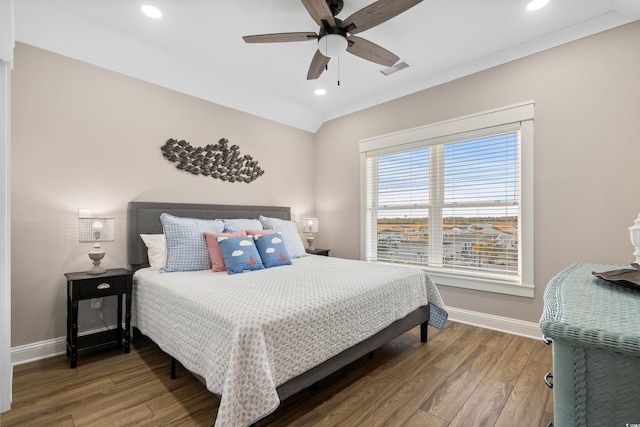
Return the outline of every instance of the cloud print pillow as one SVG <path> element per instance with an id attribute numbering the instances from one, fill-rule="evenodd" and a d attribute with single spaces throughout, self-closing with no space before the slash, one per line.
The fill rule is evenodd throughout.
<path id="1" fill-rule="evenodd" d="M 292 263 L 280 233 L 274 233 L 276 234 L 258 235 L 254 236 L 257 249 L 265 268 L 284 265 L 291 265 Z"/>
<path id="2" fill-rule="evenodd" d="M 217 238 L 218 243 L 229 275 L 234 274 L 241 273 L 248 270 L 256 270 L 265 269 L 253 240 L 252 236 L 242 237 L 226 237 L 222 236 Z"/>

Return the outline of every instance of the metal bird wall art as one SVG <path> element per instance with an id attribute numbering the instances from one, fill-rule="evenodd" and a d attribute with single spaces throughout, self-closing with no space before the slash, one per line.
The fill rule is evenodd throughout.
<path id="1" fill-rule="evenodd" d="M 169 161 L 175 164 L 177 168 L 195 175 L 203 175 L 229 182 L 241 182 L 250 183 L 265 173 L 251 155 L 241 155 L 238 145 L 230 145 L 228 140 L 224 138 L 220 139 L 217 144 L 209 144 L 203 147 L 194 147 L 186 140 L 178 140 L 171 138 L 161 148 L 164 157 Z"/>

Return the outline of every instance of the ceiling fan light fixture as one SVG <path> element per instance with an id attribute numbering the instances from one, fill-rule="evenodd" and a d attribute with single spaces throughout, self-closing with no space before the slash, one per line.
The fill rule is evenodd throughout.
<path id="1" fill-rule="evenodd" d="M 348 46 L 348 42 L 346 37 L 340 34 L 327 34 L 319 38 L 318 43 L 318 49 L 322 55 L 329 58 L 336 57 L 345 52 Z"/>

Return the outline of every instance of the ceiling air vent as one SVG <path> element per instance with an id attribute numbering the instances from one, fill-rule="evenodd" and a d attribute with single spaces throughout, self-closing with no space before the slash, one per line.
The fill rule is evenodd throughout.
<path id="1" fill-rule="evenodd" d="M 410 65 L 403 61 L 398 63 L 391 67 L 381 70 L 381 73 L 387 76 L 401 70 L 410 67 L 408 66 Z"/>

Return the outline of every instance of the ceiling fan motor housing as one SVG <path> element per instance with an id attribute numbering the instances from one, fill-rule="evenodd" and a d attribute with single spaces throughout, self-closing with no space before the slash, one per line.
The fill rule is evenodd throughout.
<path id="1" fill-rule="evenodd" d="M 342 28 L 342 20 L 338 19 L 339 18 L 334 18 L 335 22 L 335 26 L 330 26 L 329 23 L 323 20 L 323 24 L 319 31 L 318 38 L 321 38 L 328 34 L 338 34 L 346 38 L 348 34 L 346 30 Z"/>
<path id="2" fill-rule="evenodd" d="M 327 4 L 328 5 L 331 12 L 334 17 L 340 13 L 342 9 L 344 4 L 343 0 L 326 0 Z"/>

